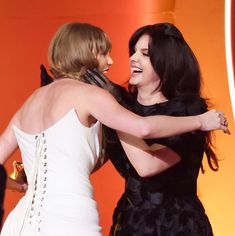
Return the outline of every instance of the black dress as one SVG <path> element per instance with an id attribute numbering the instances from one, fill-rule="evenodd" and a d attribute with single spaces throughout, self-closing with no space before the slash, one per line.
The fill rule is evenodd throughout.
<path id="1" fill-rule="evenodd" d="M 176 152 L 181 157 L 181 161 L 175 165 L 155 176 L 143 178 L 138 175 L 126 156 L 115 131 L 109 128 L 105 127 L 105 134 L 107 139 L 106 150 L 110 159 L 117 170 L 125 180 L 125 191 L 118 203 L 113 215 L 113 223 L 110 233 L 111 236 L 209 236 L 213 235 L 211 226 L 200 201 L 197 196 L 197 180 L 204 152 L 205 132 L 198 131 L 168 138 L 158 139 L 151 139 L 145 140 L 147 144 L 159 143 L 169 147 Z M 142 116 L 161 114 L 161 115 L 184 116 L 200 114 L 208 110 L 202 99 L 196 98 L 185 97 L 183 98 L 176 98 L 166 102 L 149 106 L 144 106 L 135 101 L 134 103 L 124 104 L 127 108 L 131 104 L 132 110 Z"/>

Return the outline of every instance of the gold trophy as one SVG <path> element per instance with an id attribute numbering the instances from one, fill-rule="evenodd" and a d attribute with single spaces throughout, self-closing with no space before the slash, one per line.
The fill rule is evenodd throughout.
<path id="1" fill-rule="evenodd" d="M 23 163 L 19 161 L 15 161 L 11 164 L 13 164 L 13 171 L 10 176 L 13 179 L 19 182 L 20 183 L 27 183 L 27 180 L 26 175 L 24 169 Z"/>

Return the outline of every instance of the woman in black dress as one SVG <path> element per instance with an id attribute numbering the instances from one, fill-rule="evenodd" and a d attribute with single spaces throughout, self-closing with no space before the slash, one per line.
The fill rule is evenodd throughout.
<path id="1" fill-rule="evenodd" d="M 197 195 L 197 179 L 202 163 L 203 154 L 205 153 L 210 167 L 214 171 L 218 170 L 218 163 L 216 155 L 212 149 L 209 133 L 198 131 L 176 136 L 169 138 L 145 140 L 145 143 L 124 134 L 117 133 L 109 128 L 104 128 L 107 140 L 106 149 L 108 155 L 115 167 L 125 180 L 125 191 L 120 199 L 114 212 L 110 235 L 115 236 L 209 236 L 213 235 L 210 223 L 203 207 Z M 131 89 L 131 96 L 120 88 L 119 102 L 141 116 L 156 115 L 186 116 L 200 114 L 208 110 L 206 102 L 201 96 L 201 78 L 199 66 L 196 58 L 180 32 L 174 25 L 167 23 L 143 26 L 135 32 L 130 39 L 129 46 L 131 70 L 131 77 L 129 82 Z"/>

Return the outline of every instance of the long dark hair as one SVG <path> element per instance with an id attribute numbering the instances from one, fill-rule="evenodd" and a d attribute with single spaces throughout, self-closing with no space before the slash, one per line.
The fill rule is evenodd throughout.
<path id="1" fill-rule="evenodd" d="M 129 55 L 132 56 L 135 52 L 135 46 L 140 37 L 147 34 L 150 38 L 148 48 L 149 57 L 154 70 L 160 79 L 159 87 L 155 88 L 161 91 L 165 98 L 170 99 L 178 97 L 190 97 L 202 99 L 206 104 L 206 99 L 201 98 L 201 76 L 200 67 L 196 57 L 184 38 L 181 32 L 173 24 L 167 23 L 161 23 L 157 24 L 144 26 L 136 30 L 129 40 Z M 214 151 L 210 132 L 208 132 L 206 136 L 206 140 L 204 149 L 210 168 L 216 172 L 218 169 L 218 160 Z M 137 93 L 135 86 L 129 86 L 130 92 Z M 201 165 L 202 172 L 205 171 Z"/>

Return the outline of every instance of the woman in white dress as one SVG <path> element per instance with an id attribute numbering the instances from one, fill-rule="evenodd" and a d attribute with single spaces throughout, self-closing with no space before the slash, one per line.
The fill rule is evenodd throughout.
<path id="1" fill-rule="evenodd" d="M 223 125 L 225 118 L 223 112 L 212 110 L 201 115 L 188 117 L 175 117 L 161 116 L 141 117 L 132 113 L 119 105 L 110 93 L 96 86 L 87 84 L 85 78 L 87 69 L 97 68 L 103 72 L 107 71 L 113 62 L 109 54 L 111 46 L 108 36 L 98 27 L 84 23 L 70 23 L 63 26 L 58 30 L 51 42 L 49 50 L 49 60 L 52 72 L 55 78 L 54 82 L 44 87 L 37 89 L 26 101 L 13 117 L 0 138 L 0 163 L 4 163 L 16 149 L 20 148 L 23 162 L 28 182 L 28 188 L 25 195 L 9 215 L 3 227 L 1 236 L 32 236 L 36 235 L 51 236 L 72 236 L 76 235 L 89 236 L 100 236 L 101 232 L 96 204 L 93 198 L 93 192 L 89 177 L 96 164 L 100 153 L 101 132 L 101 123 L 114 129 L 142 138 L 165 137 L 199 129 L 204 130 L 222 129 L 224 132 L 228 132 L 227 126 Z M 11 185 L 10 179 L 7 185 Z"/>

